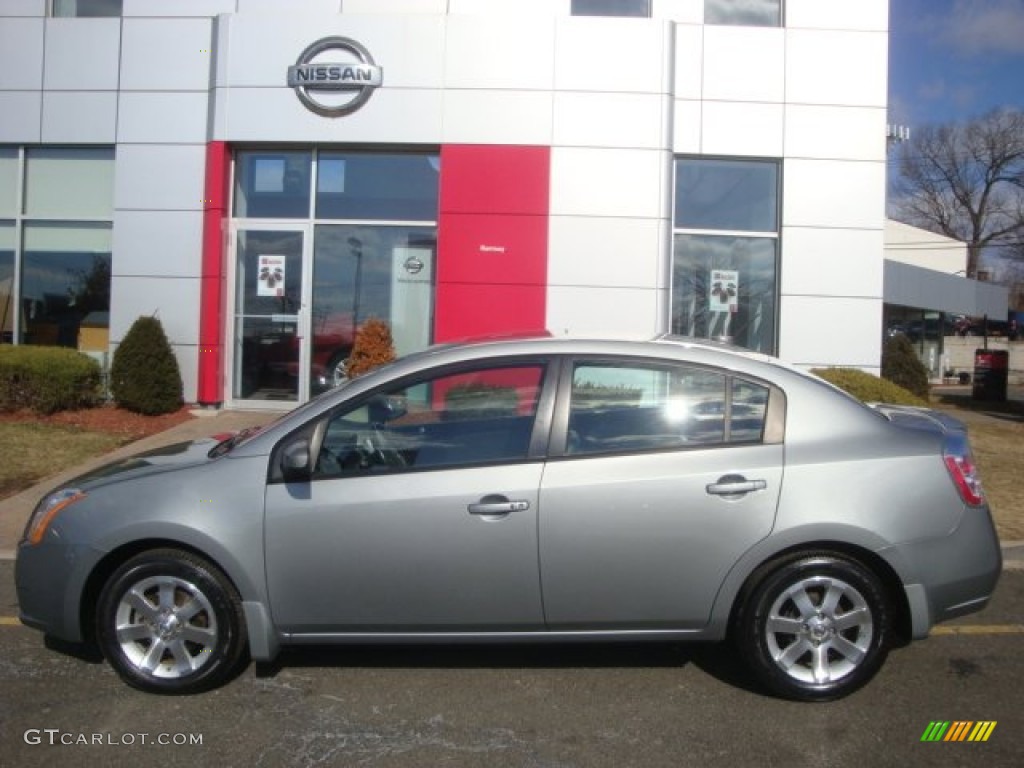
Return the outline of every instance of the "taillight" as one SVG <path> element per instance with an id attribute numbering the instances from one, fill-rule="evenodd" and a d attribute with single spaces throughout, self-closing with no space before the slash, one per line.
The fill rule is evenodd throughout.
<path id="1" fill-rule="evenodd" d="M 961 439 L 948 440 L 944 453 L 944 460 L 948 471 L 963 501 L 970 506 L 980 506 L 985 503 L 985 498 L 978 472 L 966 440 L 965 436 Z"/>

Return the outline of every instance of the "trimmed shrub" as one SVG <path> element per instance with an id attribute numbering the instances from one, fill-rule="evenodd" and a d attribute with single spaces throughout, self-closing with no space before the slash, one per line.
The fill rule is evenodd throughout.
<path id="1" fill-rule="evenodd" d="M 888 339 L 883 348 L 881 367 L 882 378 L 886 379 L 924 399 L 929 397 L 928 371 L 918 356 L 911 343 L 904 335 L 899 334 Z"/>
<path id="2" fill-rule="evenodd" d="M 882 403 L 917 406 L 929 406 L 928 401 L 918 397 L 913 393 L 885 379 L 880 378 L 858 369 L 846 368 L 813 369 L 811 372 L 847 392 L 861 401 L 871 403 Z"/>
<path id="3" fill-rule="evenodd" d="M 24 345 L 14 346 L 2 345 L 0 349 L 0 410 L 7 411 L 30 409 L 44 414 L 95 406 L 102 400 L 102 370 L 97 361 L 73 349 L 58 347 Z"/>
<path id="4" fill-rule="evenodd" d="M 397 356 L 388 324 L 379 318 L 370 318 L 358 327 L 352 349 L 346 365 L 346 373 L 349 378 L 355 378 L 372 370 L 395 360 Z"/>
<path id="5" fill-rule="evenodd" d="M 128 410 L 147 415 L 154 415 L 176 411 L 183 405 L 183 385 L 177 360 L 159 320 L 154 317 L 140 317 L 135 321 L 114 353 L 110 373 L 110 391 L 117 405 Z"/>

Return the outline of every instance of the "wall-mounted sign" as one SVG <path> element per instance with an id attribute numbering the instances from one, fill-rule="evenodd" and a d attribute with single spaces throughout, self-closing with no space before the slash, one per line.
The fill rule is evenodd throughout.
<path id="1" fill-rule="evenodd" d="M 279 297 L 284 295 L 286 259 L 285 255 L 260 255 L 259 260 L 259 266 L 257 274 L 257 295 L 261 297 Z"/>
<path id="2" fill-rule="evenodd" d="M 382 68 L 377 66 L 368 50 L 358 42 L 344 37 L 328 37 L 315 42 L 303 51 L 294 65 L 289 67 L 287 73 L 287 84 L 295 90 L 301 102 L 314 113 L 329 117 L 337 117 L 352 113 L 366 103 L 376 88 L 382 85 Z"/>
<path id="3" fill-rule="evenodd" d="M 708 308 L 711 313 L 736 313 L 738 308 L 739 272 L 734 270 L 711 270 L 708 291 Z"/>

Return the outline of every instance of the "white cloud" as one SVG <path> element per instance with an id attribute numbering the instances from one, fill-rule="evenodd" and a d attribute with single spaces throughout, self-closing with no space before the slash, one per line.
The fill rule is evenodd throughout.
<path id="1" fill-rule="evenodd" d="M 955 0 L 949 14 L 940 23 L 940 38 L 958 52 L 966 55 L 997 54 L 1024 55 L 1024 0 Z"/>

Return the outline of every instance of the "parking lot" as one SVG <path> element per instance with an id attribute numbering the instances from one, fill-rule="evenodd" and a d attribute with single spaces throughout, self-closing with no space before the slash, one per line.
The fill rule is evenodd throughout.
<path id="1" fill-rule="evenodd" d="M 1017 766 L 1024 744 L 1021 684 L 1024 676 L 1024 571 L 1006 571 L 992 605 L 986 611 L 940 629 L 931 639 L 894 652 L 878 677 L 859 693 L 836 703 L 808 705 L 778 701 L 751 690 L 726 649 L 667 645 L 590 645 L 543 647 L 320 649 L 288 652 L 273 668 L 249 668 L 223 689 L 193 697 L 160 697 L 139 693 L 123 685 L 106 664 L 45 647 L 42 635 L 18 625 L 12 562 L 0 560 L 0 766 L 163 764 L 169 766 L 530 766 L 553 768 L 615 766 L 987 766 Z M 994 721 L 996 725 L 985 743 L 921 742 L 925 730 L 934 721 Z"/>

